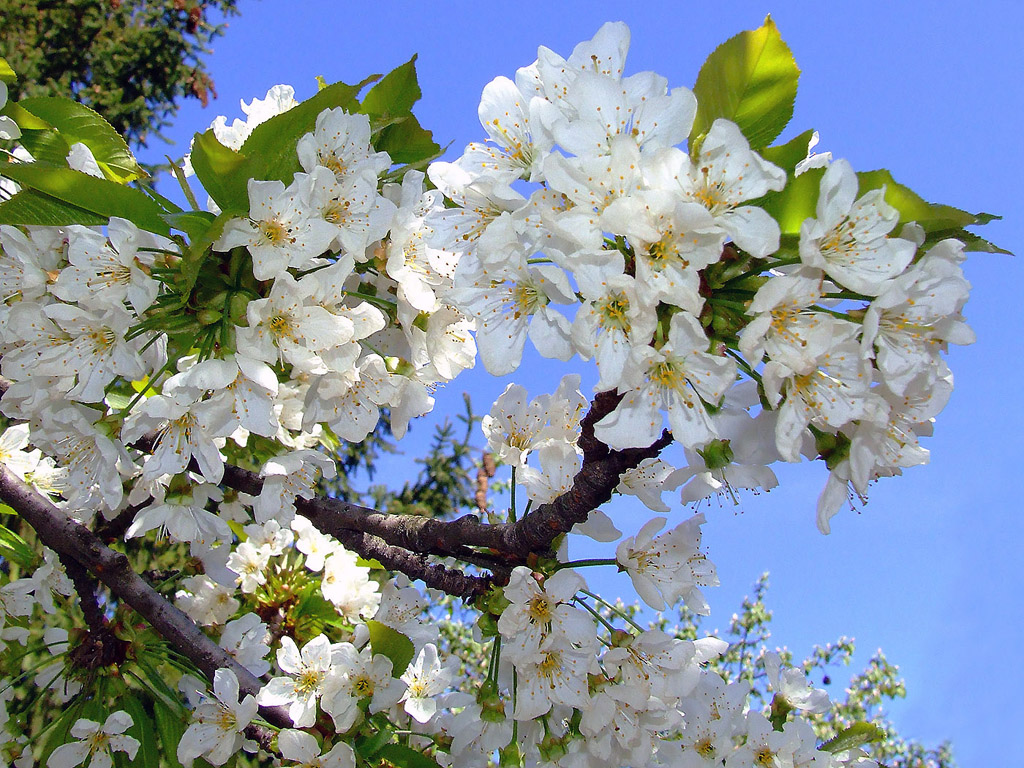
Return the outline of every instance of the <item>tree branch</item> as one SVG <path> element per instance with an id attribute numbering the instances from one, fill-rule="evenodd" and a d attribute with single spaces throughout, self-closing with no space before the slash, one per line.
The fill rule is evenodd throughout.
<path id="1" fill-rule="evenodd" d="M 40 541 L 64 558 L 71 558 L 106 584 L 113 594 L 136 611 L 179 652 L 191 660 L 211 682 L 217 669 L 228 668 L 234 672 L 244 693 L 257 694 L 263 684 L 225 650 L 208 637 L 189 617 L 170 603 L 133 571 L 126 556 L 104 545 L 91 531 L 67 517 L 64 513 L 7 469 L 0 464 L 0 499 L 11 507 L 35 529 Z M 292 722 L 282 707 L 261 707 L 262 714 L 270 723 L 288 728 Z"/>

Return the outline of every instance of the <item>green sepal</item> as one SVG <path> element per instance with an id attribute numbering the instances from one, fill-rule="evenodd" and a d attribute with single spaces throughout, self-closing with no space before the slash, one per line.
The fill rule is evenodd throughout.
<path id="1" fill-rule="evenodd" d="M 318 117 L 322 111 L 339 107 L 352 112 L 358 108 L 357 96 L 364 86 L 377 80 L 379 76 L 374 75 L 353 86 L 339 82 L 321 89 L 315 95 L 289 110 L 273 117 L 256 127 L 241 148 L 240 152 L 249 160 L 251 178 L 265 180 L 279 180 L 289 185 L 292 181 L 295 173 L 303 171 L 296 153 L 296 145 L 304 135 L 313 131 Z"/>
<path id="2" fill-rule="evenodd" d="M 209 256 L 211 247 L 220 237 L 226 223 L 234 217 L 229 213 L 221 213 L 211 220 L 205 230 L 201 232 L 190 233 L 190 243 L 182 258 L 179 267 L 179 275 L 176 281 L 176 289 L 181 298 L 180 307 L 186 304 L 195 286 L 203 266 Z M 183 224 L 187 221 L 189 226 L 198 225 L 199 219 L 195 217 L 177 220 Z"/>
<path id="3" fill-rule="evenodd" d="M 111 217 L 119 217 L 132 221 L 141 229 L 166 236 L 171 232 L 161 217 L 165 212 L 160 205 L 140 191 L 105 179 L 97 178 L 81 172 L 40 163 L 1 163 L 0 175 L 11 179 L 24 187 L 34 189 L 62 202 L 102 217 L 105 223 Z M 73 209 L 68 209 L 68 219 L 51 225 L 87 224 L 73 216 Z M 2 215 L 3 209 L 17 198 L 0 205 L 0 223 L 13 224 L 36 223 L 10 220 Z"/>
<path id="4" fill-rule="evenodd" d="M 403 674 L 413 659 L 415 649 L 410 639 L 405 635 L 380 622 L 372 620 L 366 622 L 370 637 L 370 644 L 374 654 L 384 655 L 392 661 L 392 676 L 397 679 Z"/>
<path id="5" fill-rule="evenodd" d="M 399 768 L 438 768 L 438 763 L 432 758 L 408 746 L 400 744 L 388 744 L 377 752 L 376 757 L 382 759 Z"/>
<path id="6" fill-rule="evenodd" d="M 209 195 L 223 211 L 232 213 L 237 216 L 247 213 L 249 209 L 248 180 L 254 176 L 250 171 L 250 166 L 245 155 L 223 145 L 215 136 L 214 131 L 210 129 L 203 133 L 195 134 L 191 154 L 191 162 L 197 177 Z"/>
<path id="7" fill-rule="evenodd" d="M 735 122 L 754 150 L 767 146 L 780 134 L 792 117 L 800 71 L 789 48 L 782 39 L 770 15 L 760 28 L 739 33 L 715 49 L 702 66 L 693 90 L 697 100 L 697 112 L 690 136 L 691 150 L 710 129 L 715 119 L 724 118 Z"/>
<path id="8" fill-rule="evenodd" d="M 37 97 L 21 100 L 20 107 L 50 124 L 69 146 L 78 143 L 86 144 L 104 175 L 110 180 L 123 184 L 148 175 L 136 161 L 125 141 L 116 130 L 94 110 L 78 102 L 63 97 Z"/>
<path id="9" fill-rule="evenodd" d="M 886 736 L 885 732 L 879 727 L 870 723 L 859 722 L 855 723 L 821 745 L 818 749 L 834 754 L 860 747 L 866 744 L 883 740 Z"/>
<path id="10" fill-rule="evenodd" d="M 371 735 L 362 736 L 356 739 L 353 746 L 357 755 L 372 764 L 371 759 L 375 757 L 393 737 L 393 732 L 389 729 L 383 728 Z"/>
<path id="11" fill-rule="evenodd" d="M 36 565 L 38 559 L 36 553 L 21 536 L 4 526 L 0 525 L 0 556 L 27 569 L 33 569 Z"/>

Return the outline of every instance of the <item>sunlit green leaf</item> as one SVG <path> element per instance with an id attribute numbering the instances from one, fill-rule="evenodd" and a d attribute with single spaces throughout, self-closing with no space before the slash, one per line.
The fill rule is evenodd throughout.
<path id="1" fill-rule="evenodd" d="M 171 710 L 158 699 L 154 701 L 153 718 L 165 762 L 168 768 L 182 768 L 176 757 L 178 744 L 185 729 L 184 711 L 179 710 Z"/>
<path id="2" fill-rule="evenodd" d="M 20 104 L 16 102 L 8 101 L 0 111 L 1 114 L 11 117 L 22 130 L 51 130 L 54 128 L 49 123 L 24 109 Z"/>
<path id="3" fill-rule="evenodd" d="M 246 156 L 241 153 L 226 147 L 218 141 L 212 129 L 203 133 L 195 135 L 191 155 L 191 161 L 197 177 L 205 190 L 223 211 L 243 215 L 249 211 L 248 179 L 252 177 Z"/>
<path id="4" fill-rule="evenodd" d="M 289 110 L 273 117 L 256 127 L 241 148 L 241 153 L 249 159 L 252 178 L 264 180 L 279 180 L 289 185 L 292 181 L 294 174 L 302 170 L 296 152 L 296 146 L 302 136 L 313 131 L 319 114 L 325 110 L 340 107 L 351 112 L 356 111 L 359 105 L 356 96 L 365 85 L 376 80 L 380 76 L 373 76 L 356 85 L 350 85 L 339 82 L 323 88 L 315 95 Z"/>
<path id="5" fill-rule="evenodd" d="M 414 646 L 410 639 L 403 634 L 379 622 L 371 620 L 367 622 L 370 638 L 370 643 L 374 654 L 382 654 L 391 660 L 393 665 L 392 675 L 397 678 L 403 674 L 412 660 L 414 653 Z"/>
<path id="6" fill-rule="evenodd" d="M 750 204 L 762 206 L 779 224 L 782 235 L 798 235 L 804 219 L 816 217 L 816 206 L 819 195 L 820 183 L 825 169 L 812 169 L 796 177 L 790 177 L 785 188 L 780 192 L 770 192 L 758 200 L 750 201 Z"/>
<path id="7" fill-rule="evenodd" d="M 413 55 L 411 59 L 383 77 L 365 96 L 359 111 L 372 116 L 394 116 L 407 114 L 422 95 L 417 79 L 415 64 L 417 56 Z"/>
<path id="8" fill-rule="evenodd" d="M 758 152 L 764 159 L 786 171 L 788 178 L 792 178 L 796 167 L 807 156 L 809 143 L 814 133 L 814 130 L 807 130 L 795 137 L 785 144 L 764 148 Z"/>
<path id="9" fill-rule="evenodd" d="M 51 196 L 32 189 L 23 189 L 9 200 L 0 203 L 0 224 L 8 224 L 28 226 L 48 226 L 55 227 L 76 224 L 91 226 L 106 224 L 108 220 L 106 216 L 66 203 Z"/>
<path id="10" fill-rule="evenodd" d="M 70 99 L 57 97 L 37 97 L 21 100 L 20 105 L 27 111 L 46 121 L 56 129 L 68 145 L 79 143 L 85 144 L 92 153 L 104 175 L 110 180 L 125 183 L 146 175 L 135 159 L 124 140 L 112 126 L 91 108 Z"/>
<path id="11" fill-rule="evenodd" d="M 9 64 L 4 58 L 0 57 L 0 81 L 7 82 L 15 82 L 17 78 L 16 74 Z"/>
<path id="12" fill-rule="evenodd" d="M 698 104 L 697 114 L 690 136 L 692 142 L 707 133 L 715 119 L 723 118 L 735 121 L 754 149 L 767 146 L 781 133 L 792 116 L 800 71 L 788 46 L 783 42 L 773 21 L 768 17 L 760 28 L 740 33 L 719 46 L 708 58 L 701 69 L 694 88 Z"/>
<path id="13" fill-rule="evenodd" d="M 12 179 L 24 187 L 35 189 L 61 201 L 109 219 L 114 216 L 128 219 L 144 230 L 164 235 L 169 235 L 168 225 L 160 218 L 165 212 L 160 205 L 139 191 L 105 179 L 100 179 L 78 171 L 36 163 L 2 163 L 0 167 L 0 175 Z M 62 222 L 62 224 L 82 223 L 73 219 Z M 1 223 L 23 223 L 1 219 Z"/>

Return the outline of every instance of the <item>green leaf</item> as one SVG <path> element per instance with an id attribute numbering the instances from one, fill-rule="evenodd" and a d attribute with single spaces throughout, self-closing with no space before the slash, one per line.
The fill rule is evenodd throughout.
<path id="1" fill-rule="evenodd" d="M 17 75 L 4 58 L 0 57 L 0 81 L 7 82 L 15 82 L 17 79 Z"/>
<path id="2" fill-rule="evenodd" d="M 223 211 L 243 215 L 249 211 L 248 180 L 254 176 L 250 171 L 250 166 L 245 155 L 229 148 L 220 143 L 211 129 L 201 134 L 195 134 L 191 154 L 191 161 L 197 177 L 206 191 Z"/>
<path id="3" fill-rule="evenodd" d="M 166 706 L 160 699 L 154 700 L 153 717 L 164 760 L 168 768 L 182 768 L 176 757 L 178 745 L 185 730 L 185 714 L 182 710 L 175 711 Z"/>
<path id="4" fill-rule="evenodd" d="M 895 181 L 889 171 L 884 169 L 857 173 L 860 196 L 871 190 L 885 187 L 885 201 L 900 212 L 900 225 L 914 220 L 928 232 L 938 229 L 956 229 L 981 223 L 978 216 L 950 206 L 928 203 L 909 188 Z M 982 214 L 986 221 L 991 220 L 991 214 Z"/>
<path id="5" fill-rule="evenodd" d="M 815 131 L 809 129 L 784 144 L 760 149 L 760 155 L 766 160 L 786 171 L 788 178 L 793 178 L 796 166 L 807 157 L 809 143 Z"/>
<path id="6" fill-rule="evenodd" d="M 78 171 L 37 163 L 1 163 L 0 175 L 11 179 L 23 186 L 37 190 L 61 201 L 109 219 L 114 216 L 128 219 L 144 230 L 166 236 L 170 233 L 167 224 L 162 220 L 163 208 L 142 192 L 105 179 L 100 179 Z M 73 219 L 62 224 L 80 223 Z M 1 223 L 21 223 L 11 221 Z"/>
<path id="7" fill-rule="evenodd" d="M 169 214 L 165 214 L 161 217 L 174 229 L 185 233 L 191 241 L 198 239 L 206 234 L 217 217 L 213 213 L 201 211 L 186 211 Z"/>
<path id="8" fill-rule="evenodd" d="M 191 240 L 179 266 L 179 274 L 176 283 L 176 287 L 182 299 L 182 306 L 186 303 L 194 288 L 202 268 L 209 255 L 211 246 L 220 236 L 226 223 L 234 216 L 229 213 L 221 213 L 209 222 L 205 230 L 200 233 L 190 234 Z M 198 223 L 198 219 L 188 219 L 189 226 Z"/>
<path id="9" fill-rule="evenodd" d="M 125 141 L 112 126 L 91 108 L 70 99 L 59 97 L 38 97 L 21 100 L 20 105 L 27 111 L 46 121 L 58 131 L 68 144 L 83 143 L 90 149 L 104 175 L 109 179 L 123 184 L 147 175 L 134 158 Z"/>
<path id="10" fill-rule="evenodd" d="M 380 77 L 375 75 L 354 86 L 339 82 L 323 88 L 315 95 L 289 110 L 273 117 L 256 127 L 241 148 L 241 153 L 250 160 L 253 178 L 265 180 L 278 180 L 290 185 L 295 173 L 302 171 L 296 152 L 296 146 L 301 137 L 314 130 L 317 118 L 324 110 L 339 107 L 352 112 L 358 108 L 357 95 L 365 85 Z"/>
<path id="11" fill-rule="evenodd" d="M 61 201 L 51 196 L 32 189 L 22 189 L 12 198 L 0 204 L 0 224 L 8 224 L 30 226 L 65 226 L 69 224 L 79 224 L 87 226 L 105 225 L 108 221 L 107 217 Z"/>
<path id="12" fill-rule="evenodd" d="M 800 71 L 788 46 L 783 42 L 776 26 L 769 15 L 760 28 L 738 34 L 719 46 L 708 58 L 702 67 L 693 90 L 698 102 L 697 114 L 690 134 L 691 148 L 698 139 L 707 133 L 715 119 L 723 118 L 735 121 L 754 149 L 765 147 L 781 133 L 792 116 Z"/>
<path id="13" fill-rule="evenodd" d="M 822 744 L 818 749 L 835 754 L 865 745 L 874 742 L 883 740 L 886 734 L 882 729 L 872 723 L 855 723 L 842 731 L 836 736 Z"/>
<path id="14" fill-rule="evenodd" d="M 376 756 L 400 768 L 438 768 L 438 763 L 432 758 L 410 747 L 400 744 L 388 744 L 379 750 Z"/>
<path id="15" fill-rule="evenodd" d="M 0 113 L 12 118 L 22 130 L 52 130 L 53 126 L 24 109 L 19 103 L 8 101 L 0 111 Z"/>
<path id="16" fill-rule="evenodd" d="M 907 187 L 895 181 L 888 170 L 881 169 L 857 173 L 860 196 L 873 189 L 885 188 L 884 200 L 899 211 L 900 219 L 898 226 L 913 221 L 917 223 L 926 231 L 926 242 L 931 243 L 950 237 L 963 241 L 967 250 L 1011 254 L 963 228 L 967 226 L 980 226 L 1002 217 L 987 213 L 974 214 L 948 205 L 929 203 Z"/>
<path id="17" fill-rule="evenodd" d="M 62 167 L 67 167 L 67 157 L 70 151 L 70 146 L 61 134 L 54 129 L 38 130 L 29 130 L 23 129 L 20 141 L 36 161 Z"/>
<path id="18" fill-rule="evenodd" d="M 782 235 L 798 235 L 803 221 L 816 216 L 816 206 L 820 190 L 820 183 L 826 169 L 811 169 L 797 177 L 791 176 L 785 188 L 780 192 L 771 192 L 760 198 L 747 204 L 763 207 L 779 224 Z"/>
<path id="19" fill-rule="evenodd" d="M 414 646 L 410 639 L 403 634 L 377 621 L 371 620 L 366 622 L 369 630 L 371 648 L 374 654 L 382 654 L 391 660 L 393 665 L 392 676 L 398 678 L 405 672 L 414 655 Z"/>
<path id="20" fill-rule="evenodd" d="M 415 164 L 424 163 L 441 155 L 441 147 L 433 140 L 432 133 L 421 126 L 415 116 L 409 115 L 405 120 L 385 127 L 374 144 L 376 150 L 388 152 L 394 164 Z"/>
<path id="21" fill-rule="evenodd" d="M 422 93 L 418 83 L 415 64 L 418 55 L 413 55 L 411 59 L 383 77 L 365 96 L 359 111 L 370 116 L 396 116 L 410 113 L 413 105 L 420 99 Z"/>
<path id="22" fill-rule="evenodd" d="M 120 698 L 117 703 L 118 707 L 126 711 L 133 719 L 133 725 L 127 730 L 127 734 L 140 742 L 140 746 L 134 763 L 124 763 L 145 766 L 159 766 L 161 753 L 158 746 L 154 725 L 144 706 L 136 695 L 128 695 Z"/>
<path id="23" fill-rule="evenodd" d="M 21 536 L 0 524 L 0 557 L 16 563 L 22 567 L 30 569 L 35 567 L 37 559 L 36 553 Z"/>

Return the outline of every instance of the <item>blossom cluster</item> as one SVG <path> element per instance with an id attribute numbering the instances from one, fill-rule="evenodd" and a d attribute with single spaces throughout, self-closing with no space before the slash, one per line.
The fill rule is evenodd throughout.
<path id="1" fill-rule="evenodd" d="M 772 463 L 821 457 L 830 471 L 816 520 L 825 534 L 835 513 L 876 479 L 929 460 L 920 442 L 953 390 L 945 347 L 974 341 L 961 313 L 970 289 L 962 270 L 964 243 L 933 237 L 886 202 L 885 188 L 864 190 L 848 161 L 812 154 L 790 169 L 766 160 L 735 122 L 720 117 L 697 132 L 698 97 L 653 72 L 625 75 L 629 31 L 609 23 L 565 58 L 542 46 L 534 63 L 486 85 L 478 114 L 487 137 L 454 160 L 396 174 L 368 116 L 336 107 L 323 111 L 295 147 L 299 171 L 291 181 L 248 179 L 246 215 L 192 212 L 222 223 L 203 255 L 216 286 L 182 278 L 196 258 L 184 237 L 165 238 L 115 216 L 104 226 L 0 226 L 0 413 L 12 422 L 0 438 L 0 462 L 82 525 L 120 527 L 127 541 L 153 536 L 187 548 L 197 567 L 175 581 L 175 604 L 239 665 L 217 670 L 211 685 L 182 674 L 178 687 L 192 714 L 176 749 L 179 762 L 224 764 L 241 749 L 255 752 L 259 710 L 285 711 L 291 726 L 277 731 L 273 749 L 293 764 L 354 768 L 369 740 L 395 733 L 446 768 L 482 768 L 498 753 L 505 764 L 831 768 L 876 765 L 859 752 L 821 749 L 805 714 L 825 712 L 829 698 L 770 653 L 761 662 L 776 699 L 763 713 L 750 704 L 748 683 L 726 681 L 707 664 L 726 651 L 717 637 L 688 641 L 648 627 L 591 591 L 576 565 L 610 565 L 625 573 L 647 607 L 709 613 L 702 589 L 719 584 L 716 567 L 702 547 L 702 512 L 668 528 L 670 490 L 685 504 L 777 485 Z M 549 551 L 506 562 L 483 546 L 459 550 L 474 567 L 497 563 L 495 585 L 477 600 L 476 636 L 490 659 L 483 681 L 466 679 L 439 632 L 428 595 L 320 531 L 300 509 L 337 470 L 325 449 L 368 439 L 384 413 L 396 439 L 434 406 L 433 392 L 481 360 L 488 373 L 505 376 L 521 366 L 527 337 L 546 359 L 595 361 L 597 391 L 612 406 L 589 426 L 593 440 L 617 456 L 673 439 L 682 455 L 644 456 L 619 476 L 616 490 L 659 514 L 626 538 L 599 508 L 571 530 L 606 544 L 618 541 L 614 558 L 573 563 L 564 536 Z M 481 424 L 490 451 L 530 500 L 525 513 L 571 497 L 587 461 L 580 442 L 589 399 L 572 373 L 551 393 L 531 399 L 521 385 L 510 383 Z M 25 574 L 0 586 L 0 643 L 26 642 L 36 605 L 48 614 L 77 587 L 48 548 Z M 119 710 L 102 723 L 79 718 L 48 764 L 110 763 L 109 749 L 136 754 L 132 716 Z M 279 86 L 245 106 L 246 121 L 217 119 L 211 132 L 227 150 L 240 150 L 261 123 L 299 106 L 290 87 Z M 816 207 L 795 232 L 785 232 L 765 204 L 804 172 L 817 178 Z M 83 684 L 56 661 L 40 668 L 34 684 L 69 702 Z M 260 488 L 249 495 L 223 482 L 240 464 L 259 468 Z M 77 170 L 103 176 L 87 147 L 78 144 L 67 160 Z M 50 629 L 44 645 L 54 657 L 66 653 L 73 638 Z M 5 708 L 10 695 L 0 692 L 4 741 L 17 743 Z M 247 694 L 239 677 L 244 670 L 260 683 Z"/>
<path id="2" fill-rule="evenodd" d="M 797 236 L 782 238 L 777 220 L 752 202 L 785 188 L 788 174 L 756 153 L 736 123 L 719 118 L 684 151 L 698 107 L 694 93 L 650 72 L 623 76 L 630 35 L 624 24 L 608 24 L 566 59 L 543 47 L 535 63 L 485 87 L 479 114 L 489 142 L 470 144 L 456 161 L 431 165 L 429 178 L 457 205 L 428 216 L 437 245 L 460 255 L 452 294 L 457 305 L 476 320 L 481 361 L 497 376 L 518 368 L 527 336 L 545 358 L 595 360 L 598 391 L 616 391 L 622 401 L 594 427 L 597 438 L 616 450 L 653 444 L 666 424 L 685 450 L 687 465 L 671 477 L 687 502 L 738 488 L 768 489 L 777 483 L 768 464 L 821 454 L 821 437 L 841 445 L 828 456 L 831 477 L 819 503 L 818 524 L 824 533 L 852 490 L 863 497 L 871 481 L 928 460 L 918 440 L 949 397 L 952 377 L 940 354 L 948 343 L 969 344 L 974 337 L 959 315 L 970 291 L 961 269 L 964 244 L 948 239 L 923 249 L 924 231 L 915 225 L 893 232 L 900 217 L 879 188 L 858 196 L 858 178 L 847 161 L 813 154 L 795 172 L 824 165 L 815 216 L 804 221 Z"/>

